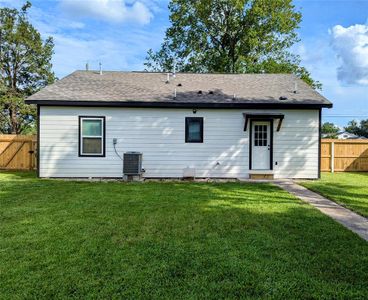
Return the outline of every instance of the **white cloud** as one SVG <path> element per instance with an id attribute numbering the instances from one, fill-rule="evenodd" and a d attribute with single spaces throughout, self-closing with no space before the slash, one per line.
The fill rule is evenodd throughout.
<path id="1" fill-rule="evenodd" d="M 149 8 L 149 10 L 155 14 L 158 14 L 163 12 L 167 10 L 168 6 L 170 0 L 138 0 L 142 3 L 147 7 Z M 126 0 L 127 5 L 128 4 L 131 4 L 135 2 L 137 0 Z"/>
<path id="2" fill-rule="evenodd" d="M 85 24 L 81 22 L 75 21 L 70 20 L 59 16 L 57 17 L 41 9 L 36 7 L 32 7 L 29 13 L 30 18 L 32 23 L 42 34 L 47 35 L 52 35 L 57 32 L 64 30 L 80 30 L 84 28 Z"/>
<path id="3" fill-rule="evenodd" d="M 357 84 L 348 84 L 338 79 L 336 75 L 336 68 L 341 65 L 341 61 L 336 55 L 336 51 L 331 46 L 331 38 L 326 29 L 319 37 L 313 36 L 302 39 L 304 43 L 300 43 L 293 48 L 293 53 L 300 55 L 302 60 L 302 65 L 306 67 L 311 73 L 313 79 L 320 81 L 323 85 L 321 93 L 328 99 L 333 102 L 334 108 L 331 110 L 323 110 L 323 121 L 331 121 L 339 125 L 344 126 L 350 118 L 345 118 L 339 117 L 335 118 L 325 116 L 332 115 L 368 115 L 368 107 L 367 103 L 368 99 L 367 85 Z"/>
<path id="4" fill-rule="evenodd" d="M 144 25 L 149 23 L 153 17 L 151 12 L 143 2 L 139 1 L 135 1 L 129 5 L 123 0 L 61 0 L 61 8 L 69 15 L 78 18 L 83 18 L 88 17 L 101 20 L 113 22 L 125 22 L 129 21 L 138 23 Z"/>
<path id="5" fill-rule="evenodd" d="M 77 69 L 84 69 L 87 61 L 91 69 L 98 69 L 98 63 L 102 61 L 104 70 L 108 69 L 117 70 L 127 68 L 128 64 L 126 60 L 126 49 L 122 48 L 122 45 L 109 39 L 87 39 L 89 40 L 67 36 L 60 34 L 54 34 L 55 46 L 55 53 L 53 57 L 53 62 L 54 68 L 57 74 L 62 77 Z"/>
<path id="6" fill-rule="evenodd" d="M 361 25 L 357 24 L 346 28 L 340 25 L 334 26 L 330 32 L 332 39 L 332 46 L 337 54 L 340 64 L 337 70 L 338 79 L 343 82 L 349 84 L 353 84 L 368 85 L 368 25 Z"/>
<path id="7" fill-rule="evenodd" d="M 12 7 L 12 8 L 24 5 L 25 1 L 19 0 L 0 0 L 0 6 Z"/>
<path id="8" fill-rule="evenodd" d="M 123 33 L 119 30 L 111 28 L 108 32 L 104 32 L 97 34 L 97 32 L 73 34 L 69 32 L 61 32 L 52 34 L 55 42 L 55 53 L 53 57 L 53 68 L 58 77 L 63 77 L 77 69 L 84 69 L 87 61 L 91 70 L 98 70 L 101 61 L 103 70 L 113 70 L 117 71 L 126 70 L 143 70 L 143 63 L 145 54 L 149 46 L 161 40 L 161 33 L 152 33 L 130 28 L 127 32 Z"/>
<path id="9" fill-rule="evenodd" d="M 118 23 L 102 23 L 96 24 L 87 20 L 83 20 L 83 23 L 78 20 L 74 20 L 60 13 L 60 7 L 56 5 L 55 7 L 45 6 L 33 6 L 29 12 L 30 21 L 41 34 L 43 38 L 50 36 L 54 38 L 55 45 L 53 59 L 53 69 L 58 77 L 61 78 L 77 69 L 84 69 L 88 60 L 90 69 L 98 69 L 99 62 L 102 62 L 104 70 L 142 70 L 145 54 L 148 49 L 152 47 L 157 47 L 161 41 L 165 29 L 156 23 L 152 24 L 148 31 L 147 27 L 135 26 L 122 26 Z M 131 10 L 135 9 L 139 11 L 140 7 L 132 0 L 125 0 Z M 150 0 L 142 0 L 148 3 Z"/>

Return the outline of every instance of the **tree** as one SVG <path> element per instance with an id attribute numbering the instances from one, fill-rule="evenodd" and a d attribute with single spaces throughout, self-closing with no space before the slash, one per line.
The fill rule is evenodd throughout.
<path id="1" fill-rule="evenodd" d="M 167 29 L 165 37 L 160 49 L 156 52 L 150 49 L 147 54 L 145 65 L 148 71 L 172 71 L 175 64 L 177 71 L 188 72 L 254 73 L 294 73 L 314 88 L 321 88 L 321 84 L 312 79 L 309 72 L 305 68 L 300 66 L 300 60 L 299 56 L 291 54 L 289 50 L 292 45 L 299 41 L 296 31 L 301 21 L 301 13 L 296 11 L 291 0 L 276 0 L 272 1 L 260 0 L 172 0 L 169 5 L 171 26 Z"/>
<path id="2" fill-rule="evenodd" d="M 344 127 L 345 131 L 346 131 L 353 134 L 358 135 L 360 135 L 360 130 L 358 122 L 354 120 L 353 120 L 349 122 L 348 121 L 348 126 Z"/>
<path id="3" fill-rule="evenodd" d="M 345 129 L 346 131 L 354 134 L 359 136 L 363 136 L 368 138 L 368 119 L 365 120 L 361 120 L 359 125 L 359 123 L 357 121 L 353 120 L 349 122 L 347 127 L 345 127 Z"/>
<path id="4" fill-rule="evenodd" d="M 340 131 L 338 127 L 334 124 L 330 122 L 325 122 L 322 126 L 321 130 L 322 134 L 323 134 L 328 138 L 336 138 L 337 133 Z"/>
<path id="5" fill-rule="evenodd" d="M 361 120 L 360 124 L 361 136 L 363 136 L 368 138 L 368 119 L 364 120 Z"/>
<path id="6" fill-rule="evenodd" d="M 53 39 L 50 37 L 43 41 L 39 32 L 32 26 L 27 17 L 28 9 L 32 6 L 28 0 L 21 10 L 6 8 L 0 8 L 0 132 L 18 134 L 28 130 L 34 123 L 36 116 L 36 107 L 24 104 L 24 98 L 32 94 L 55 80 L 55 76 L 51 69 L 52 67 L 51 60 L 54 46 Z"/>

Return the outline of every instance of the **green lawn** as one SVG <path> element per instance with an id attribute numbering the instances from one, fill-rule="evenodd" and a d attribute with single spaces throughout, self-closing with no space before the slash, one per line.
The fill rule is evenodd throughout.
<path id="1" fill-rule="evenodd" d="M 344 173 L 322 173 L 322 178 L 318 181 L 311 181 L 301 182 L 301 184 L 310 189 L 354 211 L 368 218 L 368 173 L 350 173 L 346 172 Z"/>
<path id="2" fill-rule="evenodd" d="M 45 180 L 40 180 L 28 173 L 1 173 L 0 178 L 0 299 L 77 298 L 99 299 L 120 298 L 163 298 L 167 299 L 190 298 L 206 298 L 341 299 L 368 299 L 368 243 L 311 207 L 272 185 L 231 183 L 219 184 L 191 183 L 132 183 L 106 182 L 98 183 Z"/>

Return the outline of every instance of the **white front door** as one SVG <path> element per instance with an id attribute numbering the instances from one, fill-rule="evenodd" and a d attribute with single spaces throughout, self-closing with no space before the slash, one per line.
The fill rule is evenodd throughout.
<path id="1" fill-rule="evenodd" d="M 252 121 L 252 149 L 251 166 L 252 170 L 270 170 L 270 155 L 271 147 L 270 140 L 271 142 L 270 133 L 270 121 Z"/>

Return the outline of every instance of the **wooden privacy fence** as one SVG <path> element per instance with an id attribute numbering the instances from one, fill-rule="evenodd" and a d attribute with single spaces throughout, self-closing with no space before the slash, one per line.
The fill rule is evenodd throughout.
<path id="1" fill-rule="evenodd" d="M 37 140 L 36 136 L 12 135 L 0 135 L 0 169 L 7 170 L 31 170 L 36 169 L 36 163 Z"/>
<path id="2" fill-rule="evenodd" d="M 368 140 L 360 139 L 362 140 L 349 140 L 327 139 L 322 139 L 321 144 L 321 171 L 336 172 L 351 171 L 368 171 Z"/>

